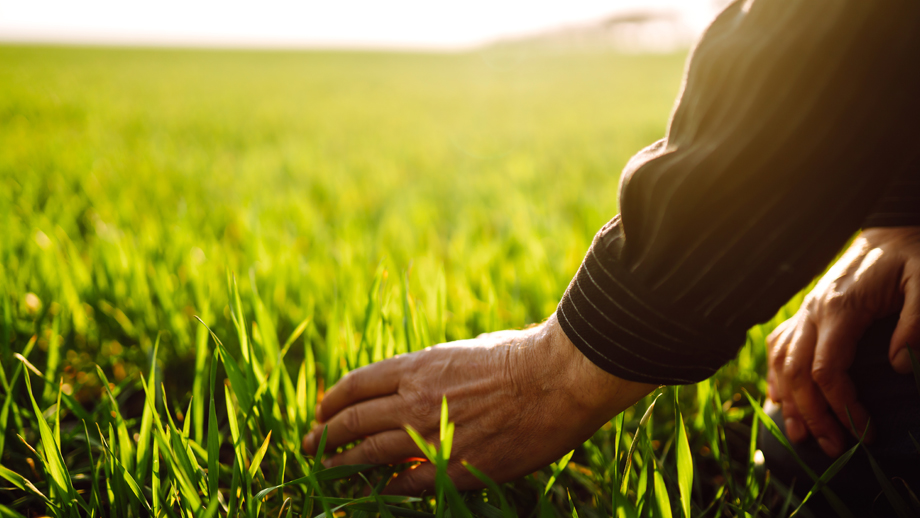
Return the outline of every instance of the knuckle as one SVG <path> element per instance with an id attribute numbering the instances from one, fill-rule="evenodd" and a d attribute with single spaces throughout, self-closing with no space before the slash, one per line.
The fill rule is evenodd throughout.
<path id="1" fill-rule="evenodd" d="M 401 475 L 396 479 L 399 483 L 399 487 L 398 492 L 401 494 L 414 495 L 418 495 L 425 489 L 425 485 L 416 468 Z"/>
<path id="2" fill-rule="evenodd" d="M 416 390 L 408 393 L 404 396 L 409 415 L 415 424 L 428 424 L 434 414 L 435 400 L 426 391 L 420 390 Z"/>
<path id="3" fill-rule="evenodd" d="M 783 368 L 783 377 L 793 385 L 797 386 L 810 381 L 810 369 L 797 362 L 786 362 Z"/>
<path id="4" fill-rule="evenodd" d="M 766 342 L 769 347 L 772 347 L 778 342 L 780 338 L 786 330 L 792 320 L 786 320 L 777 326 L 766 338 Z"/>
<path id="5" fill-rule="evenodd" d="M 829 431 L 828 422 L 828 416 L 823 413 L 819 414 L 815 413 L 806 413 L 801 416 L 805 422 L 807 428 L 811 431 L 813 435 L 819 436 L 824 435 Z"/>
<path id="6" fill-rule="evenodd" d="M 359 434 L 361 430 L 361 420 L 357 408 L 353 406 L 348 408 L 343 415 L 342 421 L 343 425 L 348 432 L 352 434 Z"/>
<path id="7" fill-rule="evenodd" d="M 384 456 L 380 440 L 377 436 L 371 436 L 363 441 L 362 446 L 364 456 L 368 463 L 373 464 L 381 464 L 385 462 Z"/>
<path id="8" fill-rule="evenodd" d="M 833 385 L 836 380 L 837 372 L 823 365 L 815 364 L 812 369 L 811 372 L 812 379 L 820 386 L 824 387 Z"/>
<path id="9" fill-rule="evenodd" d="M 358 384 L 359 382 L 358 377 L 354 372 L 350 372 L 343 377 L 340 382 L 343 392 L 345 396 L 349 397 L 353 396 L 358 393 Z"/>
<path id="10" fill-rule="evenodd" d="M 782 371 L 785 363 L 786 357 L 786 353 L 785 348 L 778 348 L 771 351 L 769 360 L 770 364 L 778 371 Z"/>
<path id="11" fill-rule="evenodd" d="M 829 293 L 823 298 L 822 303 L 823 308 L 827 310 L 828 312 L 833 313 L 841 311 L 849 307 L 849 301 L 850 297 L 844 292 L 835 291 L 830 293 Z"/>

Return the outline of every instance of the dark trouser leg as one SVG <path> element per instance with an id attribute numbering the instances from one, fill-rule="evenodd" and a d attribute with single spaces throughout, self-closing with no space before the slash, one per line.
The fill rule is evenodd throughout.
<path id="1" fill-rule="evenodd" d="M 905 498 L 910 498 L 900 479 L 920 496 L 920 456 L 908 433 L 920 442 L 920 393 L 912 375 L 897 375 L 888 361 L 889 342 L 899 317 L 895 315 L 875 323 L 860 341 L 856 358 L 850 372 L 857 389 L 858 396 L 869 412 L 871 421 L 876 428 L 876 437 L 869 449 L 884 472 Z M 889 516 L 893 513 L 872 470 L 865 452 L 859 450 L 828 485 L 847 505 L 855 516 Z M 788 487 L 795 478 L 795 492 L 802 499 L 814 484 L 783 446 L 761 426 L 759 436 L 767 467 L 773 476 Z M 824 454 L 814 439 L 810 438 L 804 442 L 794 446 L 798 455 L 819 475 L 834 461 Z M 816 517 L 835 516 L 822 496 L 812 497 L 806 505 Z M 770 417 L 783 429 L 781 410 L 776 408 Z M 857 443 L 852 438 L 849 447 Z"/>

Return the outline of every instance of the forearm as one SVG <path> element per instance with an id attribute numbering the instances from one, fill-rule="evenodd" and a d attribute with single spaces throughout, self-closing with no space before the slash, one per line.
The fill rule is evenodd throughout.
<path id="1" fill-rule="evenodd" d="M 567 399 L 576 408 L 597 420 L 599 426 L 634 404 L 659 385 L 632 381 L 619 377 L 605 371 L 583 354 L 570 340 L 559 323 L 558 314 L 553 314 L 538 330 L 534 341 L 527 351 L 535 361 L 525 362 L 530 365 L 555 365 L 564 370 L 565 383 L 559 383 L 555 380 L 550 384 L 545 384 L 549 390 L 561 389 L 568 392 Z M 539 376 L 535 370 L 524 374 L 529 377 Z"/>

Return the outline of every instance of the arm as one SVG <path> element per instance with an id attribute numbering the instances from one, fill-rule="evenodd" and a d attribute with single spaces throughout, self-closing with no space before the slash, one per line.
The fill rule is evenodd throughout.
<path id="1" fill-rule="evenodd" d="M 449 473 L 460 489 L 481 486 L 458 462 L 463 458 L 500 483 L 545 465 L 581 443 L 613 415 L 636 402 L 660 383 L 686 383 L 707 377 L 734 355 L 749 324 L 769 317 L 781 303 L 818 272 L 863 220 L 890 174 L 903 167 L 906 136 L 896 131 L 920 111 L 911 97 L 919 83 L 915 67 L 897 67 L 916 47 L 916 40 L 883 37 L 903 33 L 917 39 L 918 6 L 906 0 L 889 0 L 900 16 L 872 8 L 880 3 L 758 0 L 748 12 L 737 2 L 718 18 L 694 53 L 683 92 L 666 140 L 644 151 L 626 166 L 621 193 L 622 214 L 601 230 L 554 317 L 532 330 L 496 333 L 387 360 L 352 372 L 328 392 L 316 414 L 327 425 L 330 450 L 365 437 L 359 446 L 330 458 L 331 463 L 393 463 L 420 455 L 402 428 L 409 424 L 430 440 L 436 439 L 440 397 L 446 393 L 457 428 Z M 417 493 L 433 487 L 434 467 L 424 465 L 399 475 L 386 489 L 392 493 Z M 304 450 L 315 453 L 321 425 L 304 438 Z M 879 171 L 883 177 L 869 178 L 866 170 Z"/>
<path id="2" fill-rule="evenodd" d="M 734 3 L 715 21 L 693 54 L 682 93 L 665 139 L 644 150 L 628 164 L 621 180 L 621 214 L 600 230 L 556 312 L 564 331 L 581 351 L 604 370 L 625 379 L 655 383 L 690 383 L 706 378 L 736 354 L 750 325 L 770 319 L 780 306 L 822 270 L 865 219 L 891 179 L 918 165 L 916 120 L 920 119 L 920 105 L 915 95 L 920 81 L 915 63 L 920 55 L 920 4 L 904 1 L 867 2 L 762 0 Z"/>

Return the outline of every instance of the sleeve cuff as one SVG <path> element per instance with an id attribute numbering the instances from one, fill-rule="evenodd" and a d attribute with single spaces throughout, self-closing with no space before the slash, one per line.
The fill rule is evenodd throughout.
<path id="1" fill-rule="evenodd" d="M 895 179 L 887 189 L 863 224 L 863 228 L 905 226 L 920 226 L 920 171 L 916 171 L 911 175 L 904 175 Z"/>
<path id="2" fill-rule="evenodd" d="M 587 358 L 604 370 L 618 377 L 631 381 L 659 384 L 692 384 L 710 377 L 724 364 L 731 360 L 744 343 L 746 330 L 730 330 L 705 324 L 703 320 L 680 309 L 671 307 L 656 294 L 639 284 L 616 260 L 615 252 L 621 239 L 619 215 L 606 225 L 595 237 L 580 268 L 567 289 L 557 309 L 557 317 L 565 334 Z"/>

